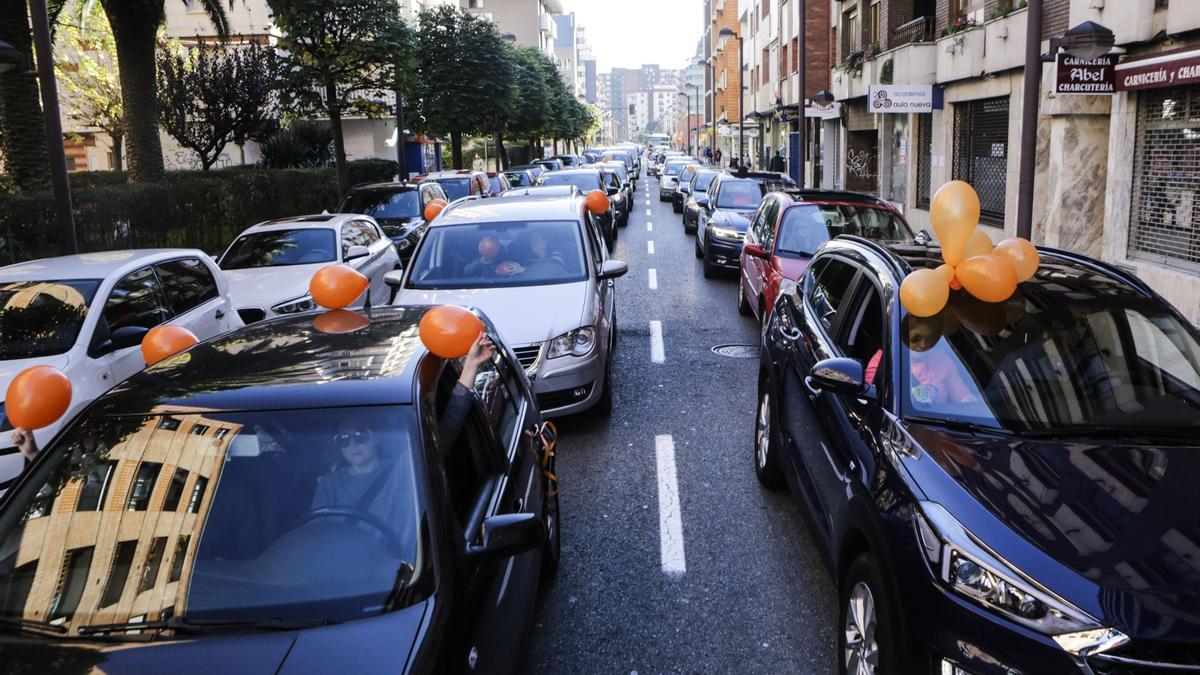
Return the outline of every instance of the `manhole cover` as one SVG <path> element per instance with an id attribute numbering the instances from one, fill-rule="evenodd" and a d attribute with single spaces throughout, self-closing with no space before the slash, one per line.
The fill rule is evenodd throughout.
<path id="1" fill-rule="evenodd" d="M 740 344 L 737 343 L 714 346 L 711 351 L 716 354 L 727 357 L 749 359 L 757 358 L 759 354 L 759 346 L 750 344 Z"/>

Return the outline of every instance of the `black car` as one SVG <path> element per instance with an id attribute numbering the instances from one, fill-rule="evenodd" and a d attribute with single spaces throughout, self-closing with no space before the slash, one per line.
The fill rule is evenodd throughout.
<path id="1" fill-rule="evenodd" d="M 354 213 L 372 216 L 380 226 L 384 234 L 392 240 L 403 263 L 407 263 L 418 241 L 426 228 L 424 213 L 426 205 L 435 198 L 449 201 L 441 186 L 431 180 L 420 183 L 400 182 L 365 184 L 354 186 L 337 207 L 336 213 Z"/>
<path id="2" fill-rule="evenodd" d="M 512 351 L 502 345 L 464 391 L 458 361 L 433 356 L 416 337 L 426 306 L 372 309 L 369 319 L 311 313 L 259 323 L 204 343 L 142 372 L 94 402 L 51 442 L 0 502 L 0 631 L 0 658 L 9 672 L 206 673 L 511 671 L 530 625 L 539 578 L 555 570 L 559 554 L 558 501 L 541 466 L 543 424 L 527 379 Z"/>
<path id="3" fill-rule="evenodd" d="M 610 191 L 611 187 L 599 170 L 595 168 L 585 168 L 550 172 L 539 177 L 536 186 L 572 185 L 576 187 L 585 195 L 594 190 L 600 190 L 609 196 L 610 207 L 608 211 L 598 217 L 609 251 L 613 251 L 618 237 L 615 196 L 617 195 Z"/>
<path id="4" fill-rule="evenodd" d="M 562 163 L 564 169 L 580 168 L 587 164 L 588 160 L 583 156 L 572 154 L 564 154 L 551 157 L 550 159 L 556 160 Z"/>
<path id="5" fill-rule="evenodd" d="M 922 319 L 905 313 L 897 295 L 908 272 L 941 264 L 940 250 L 917 244 L 884 244 L 842 235 L 820 249 L 800 282 L 783 292 L 764 322 L 754 453 L 756 475 L 768 487 L 790 486 L 840 592 L 839 651 L 842 672 L 991 674 L 1030 673 L 1126 674 L 1196 672 L 1200 665 L 1200 509 L 1195 508 L 1200 469 L 1200 335 L 1175 309 L 1131 274 L 1082 255 L 1042 248 L 1040 269 L 1006 303 L 984 303 L 956 290 L 940 315 Z"/>
<path id="6" fill-rule="evenodd" d="M 682 219 L 685 232 L 690 233 L 696 233 L 700 213 L 708 205 L 708 196 L 707 192 L 712 183 L 721 172 L 713 169 L 700 169 L 694 173 L 690 182 L 686 201 L 683 207 L 683 214 Z"/>
<path id="7" fill-rule="evenodd" d="M 704 260 L 703 270 L 705 278 L 715 276 L 719 270 L 738 270 L 742 244 L 750 219 L 767 193 L 796 186 L 794 181 L 785 174 L 770 172 L 757 172 L 741 171 L 737 173 L 723 173 L 714 180 L 708 190 L 708 203 L 698 216 L 697 236 L 695 242 L 695 256 Z"/>
<path id="8" fill-rule="evenodd" d="M 559 159 L 550 159 L 533 160 L 532 164 L 544 167 L 547 172 L 559 171 L 566 168 L 564 162 Z"/>
<path id="9" fill-rule="evenodd" d="M 622 175 L 626 175 L 624 171 L 611 166 L 599 165 L 593 165 L 602 175 L 606 184 L 606 189 L 611 201 L 617 225 L 621 227 L 627 226 L 630 214 L 633 207 L 633 193 L 628 184 L 622 182 Z"/>

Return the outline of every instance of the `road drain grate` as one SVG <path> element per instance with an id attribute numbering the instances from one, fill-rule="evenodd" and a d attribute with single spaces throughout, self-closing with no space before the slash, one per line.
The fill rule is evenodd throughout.
<path id="1" fill-rule="evenodd" d="M 715 346 L 710 350 L 715 354 L 731 358 L 752 359 L 759 357 L 759 346 L 751 344 L 734 343 Z"/>

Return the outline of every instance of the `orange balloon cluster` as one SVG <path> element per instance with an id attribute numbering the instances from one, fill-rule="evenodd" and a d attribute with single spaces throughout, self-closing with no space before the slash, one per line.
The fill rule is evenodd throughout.
<path id="1" fill-rule="evenodd" d="M 932 199 L 930 215 L 934 231 L 941 245 L 944 264 L 935 269 L 922 269 L 909 274 L 901 285 L 900 296 L 903 306 L 912 314 L 921 318 L 936 315 L 947 303 L 950 290 L 964 289 L 977 299 L 992 303 L 1004 302 L 1014 293 L 1019 283 L 1027 280 L 1035 274 L 1039 263 L 1039 257 L 1035 247 L 1026 239 L 1011 238 L 994 245 L 988 235 L 977 227 L 980 211 L 979 197 L 970 185 L 962 181 L 952 181 L 939 188 Z"/>
<path id="2" fill-rule="evenodd" d="M 444 305 L 430 308 L 422 318 L 419 324 L 419 335 L 424 345 L 434 354 L 442 358 L 455 359 L 466 355 L 484 328 L 479 318 L 467 309 L 458 306 Z"/>
<path id="3" fill-rule="evenodd" d="M 40 365 L 31 367 L 19 373 L 11 382 L 7 390 L 5 402 L 7 416 L 13 427 L 30 430 L 43 428 L 52 424 L 63 416 L 69 407 L 72 394 L 72 386 L 66 375 L 56 368 L 46 365 Z"/>
<path id="4" fill-rule="evenodd" d="M 427 204 L 424 210 L 424 219 L 427 221 L 432 221 L 437 217 L 448 204 L 445 199 L 435 198 Z"/>
<path id="5" fill-rule="evenodd" d="M 586 198 L 586 204 L 589 211 L 597 216 L 608 212 L 610 205 L 607 194 L 603 190 L 596 189 L 588 192 Z"/>
<path id="6" fill-rule="evenodd" d="M 141 344 L 141 350 L 147 365 L 153 365 L 169 357 L 186 350 L 198 343 L 198 338 L 189 330 L 181 326 L 170 324 L 162 324 L 150 330 L 145 336 Z"/>
<path id="7" fill-rule="evenodd" d="M 315 273 L 310 281 L 309 291 L 314 301 L 319 305 L 327 309 L 341 309 L 353 303 L 367 288 L 369 284 L 367 277 L 351 267 L 344 264 L 333 264 L 322 268 Z"/>

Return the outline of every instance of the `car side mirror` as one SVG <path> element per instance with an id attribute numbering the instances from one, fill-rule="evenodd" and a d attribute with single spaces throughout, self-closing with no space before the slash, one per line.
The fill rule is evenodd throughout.
<path id="1" fill-rule="evenodd" d="M 743 248 L 743 252 L 748 256 L 756 258 L 765 259 L 769 257 L 769 255 L 765 249 L 759 244 L 746 244 Z"/>
<path id="2" fill-rule="evenodd" d="M 628 271 L 628 266 L 625 262 L 617 260 L 608 260 L 603 263 L 599 275 L 599 279 L 614 279 L 625 275 Z"/>
<path id="3" fill-rule="evenodd" d="M 404 269 L 397 269 L 386 273 L 385 272 L 384 279 L 385 284 L 394 291 L 399 291 L 403 284 Z"/>
<path id="4" fill-rule="evenodd" d="M 149 329 L 141 326 L 124 326 L 113 331 L 110 336 L 89 350 L 89 356 L 95 358 L 119 350 L 137 346 L 141 344 Z"/>
<path id="5" fill-rule="evenodd" d="M 349 247 L 349 248 L 343 259 L 345 261 L 349 261 L 369 256 L 370 252 L 369 248 L 365 246 L 357 245 Z"/>
<path id="6" fill-rule="evenodd" d="M 708 196 L 700 194 L 702 195 L 696 195 L 695 199 L 698 206 L 702 208 L 707 208 L 709 203 Z"/>
<path id="7" fill-rule="evenodd" d="M 480 544 L 469 544 L 467 550 L 468 557 L 478 562 L 492 562 L 535 550 L 542 546 L 546 536 L 545 526 L 536 513 L 516 513 L 493 516 L 482 522 Z"/>
<path id="8" fill-rule="evenodd" d="M 619 188 L 614 187 L 610 187 L 606 189 L 609 196 L 613 196 L 619 194 L 620 190 Z"/>
<path id="9" fill-rule="evenodd" d="M 830 358 L 817 362 L 810 371 L 805 383 L 811 390 L 853 396 L 862 396 L 866 394 L 868 388 L 865 383 L 864 368 L 860 361 L 848 358 Z"/>

